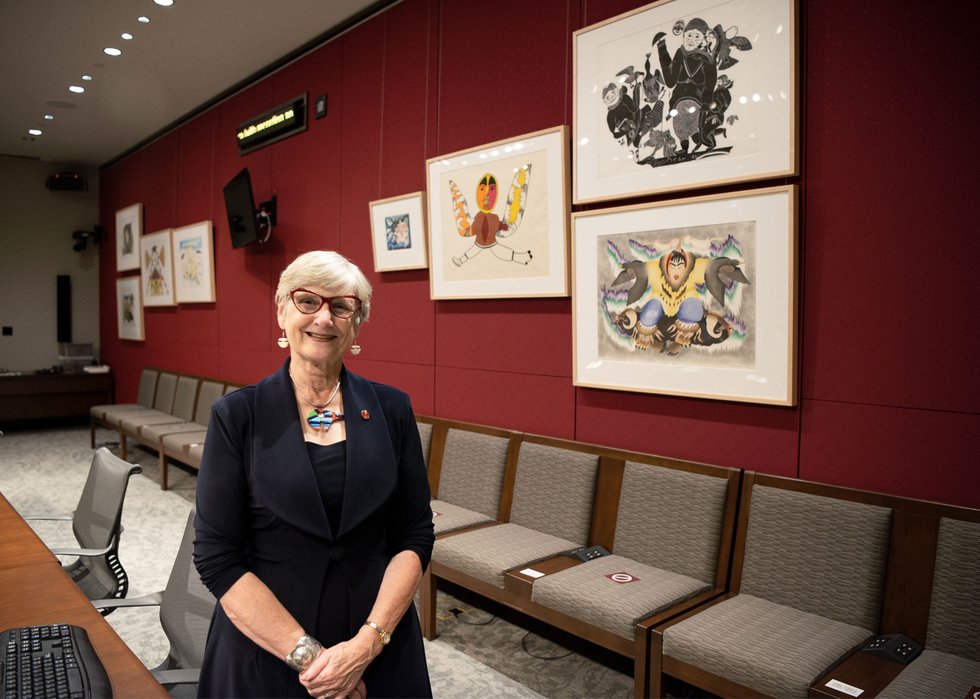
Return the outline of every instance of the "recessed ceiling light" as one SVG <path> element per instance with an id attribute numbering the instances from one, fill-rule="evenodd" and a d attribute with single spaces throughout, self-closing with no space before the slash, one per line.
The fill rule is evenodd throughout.
<path id="1" fill-rule="evenodd" d="M 70 87 L 69 85 L 69 90 L 74 93 L 82 93 L 86 90 L 83 87 L 75 85 L 71 85 Z"/>
<path id="2" fill-rule="evenodd" d="M 83 81 L 90 81 L 93 79 L 91 75 L 86 74 L 81 76 Z"/>
<path id="3" fill-rule="evenodd" d="M 49 114 L 45 114 L 44 117 L 45 120 L 52 120 L 55 118 L 54 115 Z"/>
<path id="4" fill-rule="evenodd" d="M 104 48 L 104 53 L 111 56 L 118 56 L 123 52 L 119 49 L 111 47 Z"/>
<path id="5" fill-rule="evenodd" d="M 131 40 L 133 39 L 133 35 L 127 32 L 125 32 L 121 34 L 121 38 L 125 40 Z"/>
<path id="6" fill-rule="evenodd" d="M 38 136 L 43 134 L 42 130 L 34 128 L 35 129 L 30 129 L 29 128 L 28 133 L 33 136 Z"/>
<path id="7" fill-rule="evenodd" d="M 165 7 L 173 5 L 173 0 L 154 0 L 155 3 L 161 6 L 165 6 Z"/>
<path id="8" fill-rule="evenodd" d="M 142 23 L 149 23 L 150 21 L 149 17 L 144 16 L 140 16 L 139 18 L 138 16 L 138 21 Z"/>

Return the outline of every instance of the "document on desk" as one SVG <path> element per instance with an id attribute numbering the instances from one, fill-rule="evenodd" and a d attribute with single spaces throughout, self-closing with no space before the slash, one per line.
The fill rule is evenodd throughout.
<path id="1" fill-rule="evenodd" d="M 860 696 L 864 690 L 847 684 L 834 679 L 826 682 L 826 686 L 837 691 L 856 697 Z"/>
<path id="2" fill-rule="evenodd" d="M 537 578 L 542 577 L 546 574 L 535 570 L 531 568 L 526 568 L 519 571 L 522 574 L 532 578 Z"/>

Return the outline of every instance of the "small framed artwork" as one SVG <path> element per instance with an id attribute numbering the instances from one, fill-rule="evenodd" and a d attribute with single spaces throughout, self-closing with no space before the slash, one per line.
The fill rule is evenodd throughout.
<path id="1" fill-rule="evenodd" d="M 427 163 L 430 285 L 432 299 L 566 296 L 568 292 L 567 223 L 568 215 L 567 128 L 560 126 L 430 159 Z"/>
<path id="2" fill-rule="evenodd" d="M 734 193 L 583 212 L 572 214 L 573 266 L 574 385 L 588 387 L 793 406 L 796 402 L 796 186 L 782 186 Z"/>
<path id="3" fill-rule="evenodd" d="M 167 229 L 150 234 L 144 235 L 141 240 L 141 274 L 144 305 L 148 307 L 155 306 L 170 306 L 175 305 L 174 283 L 174 265 L 171 241 L 171 230 Z"/>
<path id="4" fill-rule="evenodd" d="M 176 303 L 207 303 L 216 301 L 215 289 L 212 222 L 209 220 L 174 229 L 171 234 L 174 258 L 174 284 Z"/>
<path id="5" fill-rule="evenodd" d="M 137 203 L 116 212 L 115 222 L 117 271 L 126 271 L 140 268 L 140 242 L 142 231 L 142 203 Z"/>
<path id="6" fill-rule="evenodd" d="M 116 279 L 117 295 L 117 319 L 118 335 L 119 339 L 141 341 L 145 339 L 144 332 L 143 311 L 140 276 L 129 276 Z"/>
<path id="7" fill-rule="evenodd" d="M 380 272 L 401 270 L 422 269 L 427 268 L 424 202 L 424 192 L 410 194 L 374 201 L 369 203 L 375 271 Z"/>
<path id="8" fill-rule="evenodd" d="M 795 0 L 662 0 L 575 32 L 573 39 L 574 165 L 573 184 L 575 204 L 798 174 L 797 121 L 797 36 Z"/>

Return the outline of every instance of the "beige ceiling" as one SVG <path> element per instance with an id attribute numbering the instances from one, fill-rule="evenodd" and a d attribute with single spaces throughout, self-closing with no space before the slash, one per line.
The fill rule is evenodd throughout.
<path id="1" fill-rule="evenodd" d="M 161 7 L 152 0 L 0 0 L 0 83 L 3 87 L 0 108 L 0 154 L 36 158 L 44 161 L 93 166 L 105 164 L 287 56 L 391 2 L 371 0 L 175 0 L 171 7 Z M 108 45 L 123 50 L 122 56 L 112 57 L 102 51 Z M 84 94 L 72 94 L 68 85 L 84 86 Z M 31 127 L 44 130 L 41 136 L 29 136 Z M 149 24 L 137 21 L 140 14 L 150 18 Z M 120 37 L 125 31 L 133 35 L 132 41 Z M 82 81 L 82 74 L 92 75 L 92 81 Z"/>

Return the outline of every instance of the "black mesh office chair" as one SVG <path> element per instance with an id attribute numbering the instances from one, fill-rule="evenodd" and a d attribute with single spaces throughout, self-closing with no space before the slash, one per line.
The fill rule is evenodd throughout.
<path id="1" fill-rule="evenodd" d="M 95 606 L 104 611 L 111 608 L 159 605 L 161 625 L 170 643 L 170 648 L 166 661 L 151 671 L 158 682 L 169 689 L 178 685 L 197 684 L 209 626 L 216 599 L 203 584 L 192 560 L 194 533 L 194 509 L 188 516 L 181 542 L 165 589 L 135 598 L 98 600 L 92 601 Z"/>
<path id="2" fill-rule="evenodd" d="M 65 570 L 90 599 L 124 598 L 128 590 L 128 577 L 118 557 L 119 541 L 122 530 L 121 519 L 123 505 L 130 477 L 141 472 L 142 468 L 122 460 L 103 447 L 95 452 L 89 472 L 76 508 L 72 515 L 56 516 L 29 516 L 27 520 L 71 521 L 74 535 L 80 548 L 51 548 L 54 555 L 78 557 L 73 561 L 64 565 Z"/>

